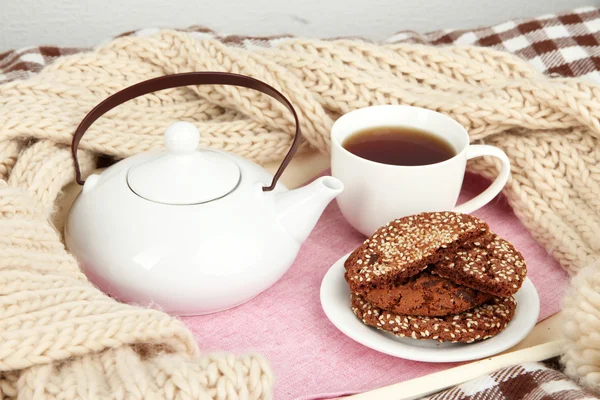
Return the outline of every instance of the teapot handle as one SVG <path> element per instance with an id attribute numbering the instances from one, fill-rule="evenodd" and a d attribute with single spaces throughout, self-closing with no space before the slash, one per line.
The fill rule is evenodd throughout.
<path id="1" fill-rule="evenodd" d="M 270 191 L 274 189 L 278 180 L 298 149 L 300 142 L 301 130 L 298 116 L 289 100 L 281 93 L 270 85 L 251 77 L 227 72 L 190 72 L 163 76 L 143 81 L 121 90 L 108 97 L 92 109 L 83 119 L 76 129 L 72 139 L 71 148 L 75 168 L 76 180 L 78 184 L 83 185 L 85 181 L 81 179 L 81 171 L 77 154 L 79 144 L 86 130 L 99 118 L 107 112 L 121 104 L 137 97 L 157 91 L 172 88 L 193 85 L 219 84 L 243 87 L 253 89 L 266 94 L 282 103 L 292 114 L 295 122 L 295 132 L 291 147 L 276 172 L 270 185 L 263 187 L 263 191 Z"/>

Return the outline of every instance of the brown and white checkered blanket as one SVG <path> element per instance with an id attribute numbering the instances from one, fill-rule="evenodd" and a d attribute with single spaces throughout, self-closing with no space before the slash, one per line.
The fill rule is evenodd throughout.
<path id="1" fill-rule="evenodd" d="M 467 30 L 438 31 L 426 34 L 404 31 L 391 36 L 386 42 L 407 42 L 438 45 L 452 44 L 485 46 L 514 53 L 530 62 L 539 70 L 545 73 L 572 77 L 579 76 L 600 83 L 600 8 L 579 8 L 560 15 L 547 15 L 532 19 L 511 21 L 490 27 Z M 573 400 L 598 398 L 585 392 L 558 370 L 538 363 L 529 363 L 507 368 L 479 378 L 431 397 L 430 400 L 523 399 L 550 400 Z M 0 83 L 26 78 L 36 73 L 58 57 L 78 52 L 84 49 L 44 46 L 19 49 L 0 54 Z M 202 35 L 210 35 L 229 43 L 248 41 L 258 45 L 267 38 L 231 36 L 221 36 L 205 28 L 193 27 L 186 30 Z M 155 32 L 151 28 L 139 31 L 129 32 L 123 35 L 142 35 Z"/>
<path id="2" fill-rule="evenodd" d="M 600 83 L 600 8 L 588 7 L 577 9 L 567 13 L 556 15 L 546 15 L 531 19 L 510 21 L 494 26 L 468 30 L 439 31 L 423 35 L 410 32 L 400 32 L 387 40 L 393 42 L 404 41 L 408 42 L 439 45 L 446 44 L 471 45 L 483 46 L 513 53 L 529 61 L 535 68 L 544 73 L 572 77 L 585 77 Z"/>
<path id="3" fill-rule="evenodd" d="M 546 15 L 533 19 L 509 21 L 495 26 L 466 30 L 445 30 L 422 34 L 409 31 L 400 32 L 388 38 L 386 42 L 406 42 L 438 45 L 451 44 L 485 46 L 513 53 L 529 61 L 541 72 L 571 77 L 582 76 L 600 83 L 600 8 L 588 7 L 578 9 L 559 15 Z M 0 83 L 12 80 L 26 78 L 37 72 L 57 57 L 75 53 L 87 49 L 67 48 L 59 48 L 51 46 L 39 46 L 20 49 L 0 54 Z M 185 30 L 210 35 L 229 43 L 245 41 L 259 42 L 268 38 L 232 36 L 221 36 L 211 30 L 201 27 L 192 27 Z M 122 35 L 141 35 L 153 33 L 156 29 L 145 29 L 137 31 L 127 32 Z"/>
<path id="4" fill-rule="evenodd" d="M 550 400 L 588 400 L 597 398 L 581 388 L 562 373 L 541 363 L 524 363 L 516 366 L 509 367 L 481 377 L 427 398 L 427 400 Z"/>

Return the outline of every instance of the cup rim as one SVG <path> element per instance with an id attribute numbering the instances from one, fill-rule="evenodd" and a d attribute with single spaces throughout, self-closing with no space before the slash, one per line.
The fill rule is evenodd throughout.
<path id="1" fill-rule="evenodd" d="M 470 145 L 470 137 L 465 127 L 452 118 L 442 113 L 429 109 L 421 107 L 405 105 L 375 105 L 366 107 L 359 108 L 346 113 L 334 121 L 330 131 L 330 138 L 332 146 L 336 146 L 339 150 L 355 159 L 368 165 L 374 165 L 380 167 L 402 169 L 409 169 L 435 167 L 440 166 L 453 161 L 458 157 L 463 155 L 467 150 Z M 452 157 L 446 160 L 440 162 L 429 164 L 408 166 L 406 165 L 396 165 L 383 163 L 363 158 L 351 152 L 344 148 L 341 142 L 334 133 L 336 126 L 343 120 L 348 119 L 365 110 L 382 109 L 382 108 L 395 109 L 408 109 L 433 114 L 444 119 L 449 123 L 459 128 L 463 133 L 466 139 L 466 145 Z M 375 128 L 377 125 L 373 125 Z"/>

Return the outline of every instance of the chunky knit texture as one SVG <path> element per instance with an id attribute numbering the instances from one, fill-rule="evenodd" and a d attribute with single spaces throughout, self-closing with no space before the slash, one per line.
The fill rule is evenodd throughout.
<path id="1" fill-rule="evenodd" d="M 9 179 L 0 181 L 0 397 L 26 399 L 109 399 L 247 399 L 270 398 L 272 391 L 272 376 L 269 365 L 258 354 L 237 358 L 230 354 L 199 356 L 195 340 L 182 323 L 159 311 L 137 308 L 122 304 L 108 297 L 89 283 L 70 254 L 66 252 L 57 232 L 49 222 L 55 199 L 62 186 L 74 178 L 71 158 L 67 149 L 48 140 L 41 140 L 24 148 L 4 141 L 4 173 L 12 169 Z M 84 169 L 88 172 L 93 168 L 93 158 L 82 152 Z"/>
<path id="2" fill-rule="evenodd" d="M 513 176 L 505 190 L 518 215 L 541 243 L 572 273 L 591 262 L 600 251 L 600 199 L 600 120 L 599 86 L 579 79 L 550 78 L 538 73 L 527 63 L 509 54 L 478 47 L 436 47 L 408 44 L 379 45 L 353 40 L 322 41 L 291 38 L 258 43 L 250 48 L 182 32 L 163 31 L 149 37 L 137 36 L 119 38 L 94 51 L 61 58 L 29 80 L 7 83 L 0 88 L 0 134 L 3 139 L 4 170 L 10 167 L 22 143 L 33 138 L 64 145 L 69 143 L 75 126 L 92 107 L 111 93 L 141 80 L 169 73 L 209 70 L 237 72 L 258 78 L 280 89 L 300 111 L 306 144 L 324 152 L 329 150 L 329 130 L 336 117 L 354 109 L 374 104 L 408 104 L 437 110 L 454 118 L 468 129 L 472 139 L 501 147 L 508 153 L 513 165 Z M 202 144 L 233 152 L 258 162 L 280 159 L 289 147 L 292 130 L 291 116 L 284 108 L 260 93 L 231 87 L 204 86 L 173 89 L 146 96 L 121 106 L 96 122 L 83 139 L 81 149 L 121 157 L 162 146 L 162 136 L 167 126 L 175 120 L 186 120 L 197 124 L 202 134 Z M 469 165 L 471 169 L 489 176 L 495 176 L 496 168 L 491 160 L 479 159 Z M 67 158 L 63 158 L 63 172 L 70 168 Z"/>
<path id="3" fill-rule="evenodd" d="M 572 377 L 579 379 L 581 384 L 599 394 L 600 391 L 600 266 L 598 262 L 584 268 L 573 278 L 571 287 L 565 297 L 563 305 L 565 345 L 565 351 L 561 360 L 565 368 L 565 372 Z"/>
<path id="4" fill-rule="evenodd" d="M 329 130 L 336 117 L 357 108 L 375 104 L 407 104 L 435 109 L 454 118 L 468 129 L 472 140 L 499 146 L 507 152 L 513 164 L 513 174 L 505 190 L 516 212 L 533 234 L 571 273 L 592 261 L 600 251 L 600 100 L 600 87 L 582 80 L 547 77 L 533 70 L 527 63 L 506 53 L 475 47 L 434 47 L 410 44 L 378 45 L 356 40 L 319 41 L 293 38 L 258 42 L 246 47 L 184 32 L 162 31 L 151 36 L 121 37 L 93 51 L 60 58 L 33 78 L 0 85 L 0 242 L 0 279 L 4 297 L 0 298 L 0 391 L 7 397 L 36 398 L 101 398 L 107 395 L 119 398 L 269 398 L 272 378 L 267 364 L 258 356 L 198 356 L 196 345 L 181 323 L 157 311 L 134 308 L 109 299 L 86 282 L 72 257 L 66 252 L 55 229 L 48 223 L 57 194 L 75 176 L 67 147 L 77 124 L 94 105 L 119 89 L 148 78 L 171 73 L 209 70 L 242 73 L 262 80 L 281 90 L 300 111 L 306 147 L 329 151 Z M 289 147 L 293 128 L 290 115 L 278 104 L 261 94 L 234 87 L 203 87 L 175 88 L 130 101 L 95 122 L 81 143 L 81 156 L 87 173 L 93 168 L 95 154 L 123 157 L 161 146 L 164 129 L 175 120 L 195 122 L 202 134 L 202 144 L 230 151 L 261 163 L 281 158 Z M 491 177 L 497 173 L 492 160 L 479 159 L 469 165 L 470 169 Z"/>

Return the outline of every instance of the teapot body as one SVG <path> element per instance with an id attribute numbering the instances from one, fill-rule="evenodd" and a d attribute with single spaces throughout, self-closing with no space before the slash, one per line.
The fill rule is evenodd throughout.
<path id="1" fill-rule="evenodd" d="M 76 182 L 85 185 L 72 206 L 64 228 L 66 245 L 91 281 L 101 289 L 119 300 L 144 306 L 154 306 L 172 314 L 195 315 L 216 312 L 244 303 L 274 284 L 293 263 L 302 242 L 306 239 L 328 203 L 343 190 L 343 183 L 332 177 L 322 177 L 303 187 L 290 191 L 277 181 L 300 146 L 301 131 L 298 116 L 290 102 L 275 88 L 251 77 L 230 73 L 202 71 L 161 76 L 137 83 L 113 94 L 94 107 L 83 119 L 73 134 L 71 146 Z M 200 133 L 194 124 L 184 121 L 175 122 L 166 129 L 164 139 L 165 149 L 141 153 L 121 161 L 97 175 L 89 176 L 84 184 L 79 164 L 77 150 L 85 132 L 102 115 L 121 104 L 142 95 L 174 87 L 221 84 L 257 90 L 279 102 L 291 112 L 296 127 L 291 146 L 274 175 L 248 160 L 220 151 L 199 148 Z"/>
<path id="2" fill-rule="evenodd" d="M 195 315 L 216 312 L 244 303 L 274 284 L 290 267 L 299 250 L 300 242 L 285 231 L 277 216 L 278 208 L 275 199 L 278 193 L 286 192 L 287 188 L 280 184 L 270 193 L 263 192 L 262 187 L 272 179 L 272 175 L 260 167 L 242 158 L 230 155 L 243 172 L 237 189 L 223 198 L 196 205 L 169 205 L 146 200 L 135 193 L 127 186 L 127 172 L 130 166 L 144 161 L 143 157 L 155 157 L 154 151 L 128 158 L 105 170 L 101 175 L 90 177 L 72 207 L 65 228 L 65 238 L 67 246 L 77 259 L 89 279 L 102 290 L 119 300 L 144 306 L 155 306 L 166 312 L 179 315 Z"/>

